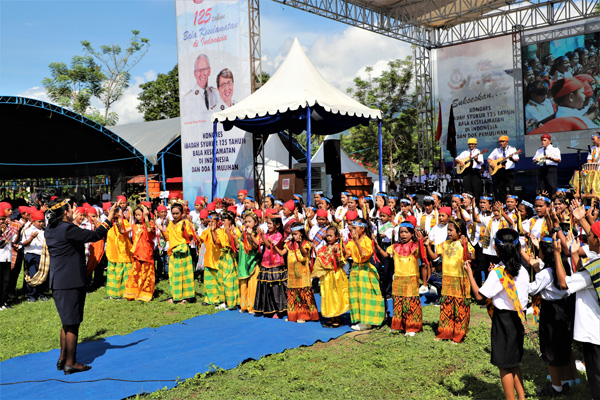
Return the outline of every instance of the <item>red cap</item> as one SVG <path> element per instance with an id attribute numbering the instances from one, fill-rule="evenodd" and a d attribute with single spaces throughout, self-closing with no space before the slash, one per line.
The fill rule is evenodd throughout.
<path id="1" fill-rule="evenodd" d="M 593 90 L 591 86 L 591 84 L 596 81 L 595 80 L 591 75 L 585 74 L 579 74 L 581 75 L 576 75 L 575 78 L 584 83 L 584 95 L 587 97 L 591 97 L 593 94 Z"/>
<path id="2" fill-rule="evenodd" d="M 564 84 L 555 96 L 555 98 L 559 98 L 569 94 L 580 89 L 580 88 L 584 87 L 584 83 L 581 81 L 575 78 L 565 78 L 564 80 Z"/>
<path id="3" fill-rule="evenodd" d="M 29 213 L 29 207 L 25 206 L 19 206 L 18 209 L 20 214 Z"/>
<path id="4" fill-rule="evenodd" d="M 327 217 L 328 215 L 326 210 L 322 209 L 318 209 L 316 215 L 318 217 Z"/>
<path id="5" fill-rule="evenodd" d="M 241 194 L 247 195 L 248 191 L 244 189 L 238 191 L 238 195 Z"/>
<path id="6" fill-rule="evenodd" d="M 87 203 L 83 203 L 82 206 L 88 208 L 86 207 L 92 206 L 90 204 L 86 202 Z"/>
<path id="7" fill-rule="evenodd" d="M 104 202 L 102 205 L 102 209 L 105 210 L 109 210 L 112 206 L 111 202 Z"/>
<path id="8" fill-rule="evenodd" d="M 142 205 L 148 208 L 151 208 L 151 203 L 147 201 L 143 202 L 141 202 Z"/>
<path id="9" fill-rule="evenodd" d="M 170 191 L 169 194 L 169 199 L 182 199 L 182 192 L 180 191 Z"/>
<path id="10" fill-rule="evenodd" d="M 199 213 L 199 217 L 202 219 L 208 218 L 208 210 L 206 209 L 202 209 Z"/>
<path id="11" fill-rule="evenodd" d="M 546 133 L 542 135 L 541 138 L 541 139 L 545 139 L 552 140 L 551 136 L 548 134 Z"/>
<path id="12" fill-rule="evenodd" d="M 357 211 L 349 210 L 346 214 L 346 220 L 351 221 L 357 218 L 358 218 L 358 213 Z"/>
<path id="13" fill-rule="evenodd" d="M 36 211 L 31 214 L 31 221 L 45 220 L 45 217 L 43 212 L 39 211 Z"/>
<path id="14" fill-rule="evenodd" d="M 157 208 L 157 212 L 166 211 L 167 211 L 167 207 L 163 205 L 159 205 Z"/>
<path id="15" fill-rule="evenodd" d="M 197 196 L 195 202 L 195 204 L 204 204 L 204 198 L 201 196 Z"/>
<path id="16" fill-rule="evenodd" d="M 92 214 L 97 215 L 97 211 L 95 207 L 91 206 L 87 206 L 89 207 L 85 207 L 85 212 L 88 214 Z"/>
<path id="17" fill-rule="evenodd" d="M 237 207 L 235 206 L 229 206 L 227 209 L 227 211 L 231 212 L 235 214 L 237 213 Z"/>
<path id="18" fill-rule="evenodd" d="M 287 208 L 289 211 L 293 212 L 295 208 L 295 202 L 292 200 L 290 200 L 285 203 L 284 203 L 283 207 Z"/>
<path id="19" fill-rule="evenodd" d="M 39 210 L 35 207 L 29 207 L 28 209 L 28 213 L 31 214 L 34 212 L 38 211 Z"/>
<path id="20" fill-rule="evenodd" d="M 81 214 L 85 214 L 86 212 L 86 211 L 85 207 L 81 206 L 75 209 L 75 213 Z"/>
<path id="21" fill-rule="evenodd" d="M 591 229 L 594 234 L 597 238 L 600 238 L 600 221 L 596 221 L 593 225 L 592 223 Z"/>
<path id="22" fill-rule="evenodd" d="M 126 197 L 121 195 L 119 196 L 117 196 L 117 202 L 126 201 Z"/>
<path id="23" fill-rule="evenodd" d="M 270 216 L 272 214 L 278 214 L 278 212 L 274 209 L 270 208 L 265 210 L 265 214 L 266 216 Z"/>
<path id="24" fill-rule="evenodd" d="M 261 218 L 262 217 L 262 213 L 261 211 L 257 209 L 258 210 L 254 210 L 254 214 L 255 213 L 257 217 Z"/>
<path id="25" fill-rule="evenodd" d="M 381 213 L 383 213 L 389 216 L 393 215 L 392 214 L 391 210 L 389 206 L 384 206 L 378 211 Z"/>
<path id="26" fill-rule="evenodd" d="M 214 202 L 212 202 L 207 205 L 207 210 L 211 211 L 215 211 L 216 209 L 216 203 Z"/>
<path id="27" fill-rule="evenodd" d="M 51 196 L 50 199 L 50 201 L 54 201 L 54 200 L 58 199 L 58 196 Z"/>
<path id="28" fill-rule="evenodd" d="M 441 207 L 439 211 L 439 213 L 444 213 L 450 216 L 452 215 L 452 211 L 450 207 Z"/>
<path id="29" fill-rule="evenodd" d="M 417 222 L 416 217 L 412 216 L 414 215 L 410 215 L 405 218 L 405 221 L 410 223 L 414 225 L 415 227 L 417 226 Z"/>

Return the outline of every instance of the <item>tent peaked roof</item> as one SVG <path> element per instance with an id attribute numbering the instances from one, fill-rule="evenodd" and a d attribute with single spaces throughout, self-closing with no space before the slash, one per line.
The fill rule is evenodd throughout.
<path id="1" fill-rule="evenodd" d="M 358 102 L 336 88 L 321 76 L 303 51 L 296 38 L 286 58 L 276 72 L 260 89 L 237 104 L 225 110 L 213 114 L 213 121 L 224 123 L 226 129 L 229 122 L 281 115 L 286 113 L 293 114 L 302 118 L 302 114 L 298 112 L 309 107 L 314 108 L 319 115 L 312 115 L 312 119 L 316 124 L 315 133 L 324 134 L 333 132 L 317 131 L 319 122 L 326 117 L 325 114 L 336 114 L 336 125 L 341 117 L 348 117 L 358 123 L 366 123 L 372 119 L 381 119 L 381 111 L 367 107 Z M 330 123 L 326 128 L 331 128 Z"/>

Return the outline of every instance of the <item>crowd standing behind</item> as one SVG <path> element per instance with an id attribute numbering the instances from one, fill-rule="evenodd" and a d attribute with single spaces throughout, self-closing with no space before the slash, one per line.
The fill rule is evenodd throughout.
<path id="1" fill-rule="evenodd" d="M 107 301 L 127 300 L 152 301 L 156 280 L 168 278 L 171 294 L 169 303 L 184 304 L 195 301 L 194 277 L 204 282 L 201 305 L 298 323 L 319 322 L 324 326 L 336 329 L 344 324 L 341 316 L 349 310 L 352 330 L 365 330 L 385 324 L 409 337 L 423 331 L 421 295 L 436 297 L 440 312 L 435 340 L 464 341 L 469 332 L 470 310 L 475 304 L 488 307 L 491 318 L 491 363 L 498 367 L 506 398 L 525 398 L 520 367 L 525 337 L 534 341 L 549 369 L 549 383 L 537 390 L 542 395 L 562 396 L 580 381 L 571 352 L 573 339 L 582 344 L 587 377 L 594 399 L 600 399 L 600 226 L 597 195 L 589 208 L 569 190 L 558 189 L 549 169 L 540 170 L 545 179 L 534 199 L 522 199 L 515 194 L 512 170 L 519 160 L 508 145 L 508 137 L 501 137 L 488 162 L 501 158 L 503 173 L 494 182 L 495 193 L 484 192 L 474 172 L 468 171 L 471 191 L 453 194 L 448 205 L 437 190 L 426 196 L 379 192 L 364 198 L 342 191 L 337 209 L 323 193 L 315 193 L 314 206 L 306 206 L 300 193 L 287 202 L 268 195 L 262 204 L 240 189 L 237 200 L 196 198 L 193 208 L 175 196 L 169 199 L 169 207 L 142 202 L 132 209 L 125 197 L 119 195 L 116 204 L 104 203 L 101 207 L 84 204 L 65 211 L 64 220 L 99 234 L 83 236 L 95 240 L 85 244 L 87 285 L 95 285 L 106 267 Z M 23 207 L 14 212 L 10 203 L 0 203 L 0 274 L 2 310 L 9 306 L 11 290 L 14 260 L 24 259 L 28 301 L 42 300 L 48 289 L 44 285 L 45 258 L 44 213 L 67 203 L 53 198 L 37 207 Z M 544 134 L 536 158 L 545 157 L 540 168 L 560 163 L 560 152 L 548 151 L 552 138 Z M 483 162 L 474 140 L 469 142 L 468 156 L 473 162 L 468 168 L 481 169 Z M 539 323 L 539 341 L 528 336 L 531 323 Z M 87 370 L 81 366 L 70 368 L 69 373 Z M 321 292 L 320 311 L 314 293 Z M 591 138 L 597 147 L 600 133 Z M 591 162 L 598 162 L 595 152 L 591 152 Z M 429 176 L 418 180 L 426 185 Z"/>

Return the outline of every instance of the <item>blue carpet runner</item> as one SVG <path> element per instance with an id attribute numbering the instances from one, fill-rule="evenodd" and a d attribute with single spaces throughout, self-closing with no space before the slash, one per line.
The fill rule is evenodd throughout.
<path id="1" fill-rule="evenodd" d="M 234 311 L 225 311 L 214 314 L 200 316 L 178 323 L 155 328 L 145 328 L 123 336 L 114 336 L 99 340 L 78 344 L 78 362 L 93 365 L 90 371 L 66 376 L 55 368 L 59 353 L 59 349 L 16 357 L 0 363 L 0 399 L 120 399 L 138 394 L 176 386 L 178 380 L 184 380 L 214 368 L 231 369 L 248 359 L 259 359 L 263 356 L 302 346 L 309 346 L 318 341 L 326 342 L 350 331 L 349 325 L 334 329 L 323 328 L 320 323 L 312 322 L 301 324 L 275 319 L 256 317 Z M 347 312 L 342 319 L 347 324 L 351 323 Z M 388 309 L 391 313 L 394 304 L 388 299 Z M 5 384 L 22 381 L 37 381 L 31 383 Z M 421 301 L 425 306 L 429 301 L 422 295 Z M 159 382 L 126 382 L 156 380 Z M 316 296 L 317 302 L 320 303 L 320 296 Z"/>

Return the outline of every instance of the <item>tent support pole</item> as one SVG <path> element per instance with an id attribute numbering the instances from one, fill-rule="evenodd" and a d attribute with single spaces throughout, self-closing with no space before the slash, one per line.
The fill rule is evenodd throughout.
<path id="1" fill-rule="evenodd" d="M 216 156 L 217 134 L 217 124 L 216 120 L 213 124 L 213 138 L 212 161 L 212 200 L 213 202 L 216 195 L 217 189 L 216 166 Z"/>
<path id="2" fill-rule="evenodd" d="M 307 121 L 306 125 L 307 137 L 307 184 L 306 182 L 307 190 L 307 205 L 310 206 L 312 197 L 311 192 L 311 181 L 312 183 L 311 176 L 311 111 L 310 106 L 307 106 Z"/>
<path id="3" fill-rule="evenodd" d="M 292 169 L 292 135 L 290 130 L 288 128 L 287 132 L 288 136 L 288 168 L 291 169 Z"/>
<path id="4" fill-rule="evenodd" d="M 150 201 L 148 183 L 148 173 L 147 160 L 145 156 L 144 158 L 144 165 L 145 179 L 146 197 L 146 201 Z"/>
<path id="5" fill-rule="evenodd" d="M 379 158 L 379 166 L 378 170 L 379 176 L 379 192 L 383 191 L 383 169 L 382 162 L 383 164 L 382 147 L 382 122 L 381 118 L 378 122 L 378 136 Z"/>
<path id="6" fill-rule="evenodd" d="M 165 154 L 163 152 L 161 159 L 162 177 L 162 185 L 163 191 L 166 191 L 166 178 L 165 171 L 164 156 Z M 166 207 L 167 204 L 167 198 L 163 199 L 163 202 Z"/>

